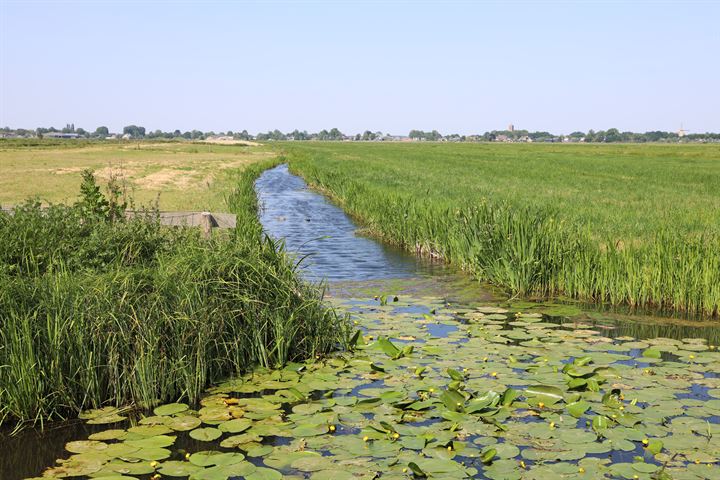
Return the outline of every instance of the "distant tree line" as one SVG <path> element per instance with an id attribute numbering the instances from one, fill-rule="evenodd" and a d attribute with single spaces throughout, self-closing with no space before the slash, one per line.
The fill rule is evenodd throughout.
<path id="1" fill-rule="evenodd" d="M 436 131 L 411 130 L 407 136 L 386 134 L 380 131 L 365 130 L 362 134 L 346 135 L 337 128 L 310 133 L 296 129 L 288 133 L 284 133 L 277 129 L 253 135 L 246 130 L 221 132 L 195 130 L 189 131 L 176 130 L 167 132 L 161 130 L 147 131 L 145 127 L 136 125 L 125 126 L 120 133 L 113 134 L 106 126 L 97 127 L 93 132 L 80 128 L 75 128 L 74 124 L 69 124 L 60 130 L 54 127 L 30 129 L 4 127 L 0 129 L 0 137 L 41 137 L 53 133 L 70 134 L 74 137 L 93 139 L 116 138 L 120 137 L 136 139 L 164 139 L 205 140 L 209 138 L 225 137 L 238 140 L 279 141 L 305 141 L 309 140 L 330 141 L 389 141 L 396 140 L 468 142 L 556 142 L 571 143 L 576 142 L 593 143 L 700 142 L 720 142 L 720 133 L 701 133 L 685 134 L 681 132 L 651 131 L 640 133 L 626 131 L 622 132 L 615 128 L 596 131 L 591 129 L 587 132 L 576 131 L 566 135 L 553 134 L 545 131 L 511 130 L 495 130 L 479 134 L 468 135 L 452 134 L 442 134 Z"/>

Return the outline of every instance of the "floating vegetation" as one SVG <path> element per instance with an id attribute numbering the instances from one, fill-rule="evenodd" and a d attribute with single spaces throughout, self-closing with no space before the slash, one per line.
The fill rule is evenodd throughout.
<path id="1" fill-rule="evenodd" d="M 198 405 L 168 404 L 130 422 L 119 422 L 87 439 L 67 443 L 68 456 L 43 474 L 45 479 L 84 476 L 95 478 L 135 478 L 151 475 L 204 480 L 238 477 L 249 479 L 342 479 L 463 478 L 516 479 L 578 478 L 583 479 L 711 479 L 720 477 L 720 353 L 702 339 L 607 337 L 589 325 L 560 325 L 537 312 L 498 307 L 460 308 L 425 298 L 399 298 L 396 302 L 337 300 L 337 306 L 352 310 L 362 330 L 352 338 L 352 351 L 315 362 L 294 363 L 277 370 L 262 369 L 211 388 Z M 89 421 L 115 414 L 104 410 L 82 413 Z"/>

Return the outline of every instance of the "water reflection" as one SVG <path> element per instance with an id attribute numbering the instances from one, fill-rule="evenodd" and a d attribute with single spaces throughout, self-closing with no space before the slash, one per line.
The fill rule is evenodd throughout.
<path id="1" fill-rule="evenodd" d="M 299 177 L 289 173 L 287 165 L 281 165 L 263 173 L 256 182 L 256 190 L 260 205 L 260 220 L 266 230 L 273 238 L 284 239 L 288 250 L 303 258 L 303 275 L 310 280 L 363 280 L 383 278 L 406 278 L 418 275 L 426 275 L 445 268 L 442 264 L 434 263 L 408 255 L 401 251 L 356 234 L 357 227 L 345 213 L 322 196 L 309 190 L 305 182 Z"/>

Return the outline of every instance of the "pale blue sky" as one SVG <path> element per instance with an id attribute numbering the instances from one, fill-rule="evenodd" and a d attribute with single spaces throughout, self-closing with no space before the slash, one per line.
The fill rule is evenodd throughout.
<path id="1" fill-rule="evenodd" d="M 153 129 L 247 130 L 253 133 L 270 129 L 315 131 L 334 126 L 349 134 L 369 129 L 405 135 L 412 128 L 464 134 L 504 128 L 511 122 L 518 128 L 566 133 L 576 130 L 618 128 L 622 130 L 677 130 L 681 123 L 691 132 L 720 131 L 720 1 L 510 1 L 506 2 L 460 1 L 244 1 L 0 1 L 0 126 L 23 127 L 77 125 L 89 130 L 103 124 L 115 131 L 132 122 Z"/>

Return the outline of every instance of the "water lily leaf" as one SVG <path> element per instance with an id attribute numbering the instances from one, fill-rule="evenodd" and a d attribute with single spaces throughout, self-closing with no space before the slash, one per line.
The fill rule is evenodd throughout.
<path id="1" fill-rule="evenodd" d="M 218 423 L 217 427 L 220 431 L 230 433 L 241 433 L 245 431 L 251 427 L 253 423 L 251 419 L 242 418 L 230 420 L 219 424 Z"/>
<path id="2" fill-rule="evenodd" d="M 283 477 L 281 473 L 275 470 L 269 468 L 263 467 L 259 467 L 251 473 L 245 475 L 245 480 L 281 480 Z"/>
<path id="3" fill-rule="evenodd" d="M 632 414 L 628 413 L 621 413 L 613 416 L 613 420 L 626 427 L 632 427 L 637 424 L 640 423 L 640 419 L 636 416 Z"/>
<path id="4" fill-rule="evenodd" d="M 443 403 L 447 409 L 452 411 L 459 412 L 464 410 L 465 398 L 463 395 L 454 390 L 446 390 L 441 394 L 440 398 Z"/>
<path id="5" fill-rule="evenodd" d="M 370 363 L 370 369 L 374 371 L 383 373 L 386 372 L 385 368 L 375 363 Z"/>
<path id="6" fill-rule="evenodd" d="M 409 461 L 408 466 L 415 476 L 420 477 L 427 477 L 427 476 L 424 471 L 420 468 L 418 464 L 414 462 L 410 462 Z"/>
<path id="7" fill-rule="evenodd" d="M 185 411 L 189 408 L 187 404 L 181 403 L 172 403 L 156 407 L 153 411 L 153 413 L 158 416 L 168 416 L 177 414 Z"/>
<path id="8" fill-rule="evenodd" d="M 464 410 L 468 413 L 475 413 L 480 411 L 488 407 L 495 407 L 499 403 L 501 398 L 499 394 L 491 390 L 480 396 L 472 399 L 468 403 Z M 463 399 L 464 402 L 464 396 Z"/>
<path id="9" fill-rule="evenodd" d="M 650 439 L 647 446 L 647 450 L 654 455 L 658 454 L 662 451 L 663 447 L 663 443 L 661 440 L 657 439 Z"/>
<path id="10" fill-rule="evenodd" d="M 401 352 L 387 337 L 381 337 L 377 339 L 377 343 L 381 350 L 387 355 L 392 358 L 396 358 Z"/>
<path id="11" fill-rule="evenodd" d="M 158 472 L 164 476 L 177 477 L 186 477 L 202 469 L 202 467 L 193 464 L 189 462 L 181 461 L 165 461 L 160 466 Z"/>
<path id="12" fill-rule="evenodd" d="M 509 406 L 520 396 L 520 392 L 512 388 L 507 388 L 501 397 L 501 404 L 504 406 Z"/>
<path id="13" fill-rule="evenodd" d="M 566 407 L 568 411 L 573 417 L 578 418 L 590 408 L 590 404 L 584 400 L 580 400 L 580 401 L 569 403 Z"/>
<path id="14" fill-rule="evenodd" d="M 558 387 L 546 385 L 534 385 L 526 388 L 525 393 L 527 395 L 536 397 L 548 405 L 552 405 L 562 400 L 563 400 L 563 392 Z"/>
<path id="15" fill-rule="evenodd" d="M 577 357 L 573 360 L 573 364 L 577 366 L 584 366 L 590 363 L 593 361 L 591 356 L 584 356 L 582 357 Z"/>
<path id="16" fill-rule="evenodd" d="M 211 441 L 221 437 L 222 435 L 222 430 L 215 428 L 198 428 L 189 432 L 190 437 L 196 440 L 203 441 Z"/>
<path id="17" fill-rule="evenodd" d="M 637 462 L 632 464 L 632 468 L 637 471 L 643 473 L 652 473 L 656 471 L 659 467 L 656 465 L 646 463 L 642 462 Z"/>
<path id="18" fill-rule="evenodd" d="M 305 395 L 296 388 L 294 387 L 290 387 L 286 389 L 289 392 L 298 400 L 302 401 L 307 399 L 306 395 Z"/>
<path id="19" fill-rule="evenodd" d="M 270 454 L 274 451 L 274 447 L 271 445 L 260 445 L 255 446 L 247 449 L 246 453 L 248 457 L 262 457 L 266 456 Z"/>
<path id="20" fill-rule="evenodd" d="M 239 477 L 243 477 L 247 478 L 252 472 L 256 471 L 258 467 L 246 461 L 241 461 L 241 462 L 228 465 L 218 465 L 208 468 L 202 469 L 194 473 L 190 476 L 190 480 L 227 480 L 228 478 Z"/>
<path id="21" fill-rule="evenodd" d="M 493 460 L 497 453 L 497 450 L 493 447 L 489 447 L 484 450 L 481 454 L 480 459 L 482 463 L 486 464 L 490 464 Z"/>
<path id="22" fill-rule="evenodd" d="M 87 421 L 88 424 L 95 425 L 101 425 L 105 424 L 118 423 L 128 419 L 127 417 L 117 414 L 113 414 L 105 416 L 95 417 Z"/>
<path id="23" fill-rule="evenodd" d="M 167 420 L 165 424 L 173 430 L 178 431 L 187 431 L 192 430 L 200 426 L 202 422 L 199 418 L 193 416 L 186 415 L 182 416 L 172 417 Z"/>
<path id="24" fill-rule="evenodd" d="M 623 405 L 622 400 L 620 400 L 621 391 L 618 389 L 614 389 L 609 392 L 605 393 L 602 398 L 602 404 L 610 408 L 617 409 Z"/>
<path id="25" fill-rule="evenodd" d="M 244 454 L 237 452 L 205 451 L 194 453 L 189 457 L 189 462 L 200 467 L 207 467 L 217 465 L 230 465 L 238 463 L 244 460 Z"/>
<path id="26" fill-rule="evenodd" d="M 318 435 L 322 435 L 329 432 L 329 426 L 326 424 L 301 424 L 294 428 L 292 431 L 293 436 L 298 437 L 309 437 Z"/>
<path id="27" fill-rule="evenodd" d="M 559 435 L 560 439 L 567 443 L 576 447 L 580 444 L 593 442 L 597 439 L 597 435 L 593 433 L 582 430 L 576 429 L 562 430 Z"/>
<path id="28" fill-rule="evenodd" d="M 157 436 L 133 440 L 127 440 L 125 443 L 128 445 L 141 448 L 159 448 L 166 447 L 171 445 L 175 442 L 176 438 L 175 436 L 161 435 Z"/>
<path id="29" fill-rule="evenodd" d="M 312 473 L 310 480 L 351 480 L 357 478 L 352 472 L 346 470 L 334 469 L 325 469 L 327 470 L 322 470 Z"/>
<path id="30" fill-rule="evenodd" d="M 65 449 L 70 452 L 75 453 L 98 452 L 108 449 L 108 445 L 104 442 L 92 440 L 83 440 L 81 441 L 73 441 L 69 442 L 65 445 Z"/>
<path id="31" fill-rule="evenodd" d="M 608 428 L 609 426 L 609 420 L 606 416 L 602 415 L 598 415 L 594 417 L 593 418 L 592 425 L 593 429 L 597 432 Z"/>
<path id="32" fill-rule="evenodd" d="M 129 455 L 129 457 L 134 458 L 141 460 L 145 460 L 154 461 L 162 460 L 167 458 L 171 456 L 171 451 L 165 448 L 157 447 L 150 447 L 146 448 L 141 448 Z"/>
<path id="33" fill-rule="evenodd" d="M 628 440 L 622 439 L 618 439 L 613 441 L 612 442 L 612 449 L 615 450 L 625 451 L 627 452 L 635 450 L 636 447 L 634 443 Z"/>
<path id="34" fill-rule="evenodd" d="M 151 437 L 159 435 L 163 435 L 172 432 L 172 429 L 165 425 L 137 425 L 139 426 L 130 427 L 127 432 L 135 434 L 145 437 Z"/>
<path id="35" fill-rule="evenodd" d="M 660 359 L 661 357 L 661 351 L 656 348 L 651 347 L 649 348 L 648 348 L 642 352 L 642 356 L 648 358 Z"/>
<path id="36" fill-rule="evenodd" d="M 121 413 L 121 408 L 109 406 L 97 409 L 86 410 L 79 413 L 78 418 L 86 420 L 103 417 L 107 417 Z"/>
<path id="37" fill-rule="evenodd" d="M 303 472 L 311 472 L 323 470 L 332 467 L 332 461 L 330 457 L 320 456 L 304 456 L 293 461 L 290 466 L 293 469 L 299 470 Z"/>
<path id="38" fill-rule="evenodd" d="M 221 441 L 220 445 L 224 448 L 235 448 L 249 443 L 258 442 L 262 441 L 262 437 L 254 434 L 248 433 L 242 433 L 244 434 L 234 435 L 225 439 Z"/>
<path id="39" fill-rule="evenodd" d="M 118 474 L 114 475 L 108 475 L 96 476 L 92 478 L 95 480 L 140 480 L 136 477 L 129 476 Z"/>
<path id="40" fill-rule="evenodd" d="M 127 436 L 127 432 L 122 429 L 110 429 L 91 434 L 88 438 L 90 440 L 102 441 L 113 440 L 121 440 Z"/>

